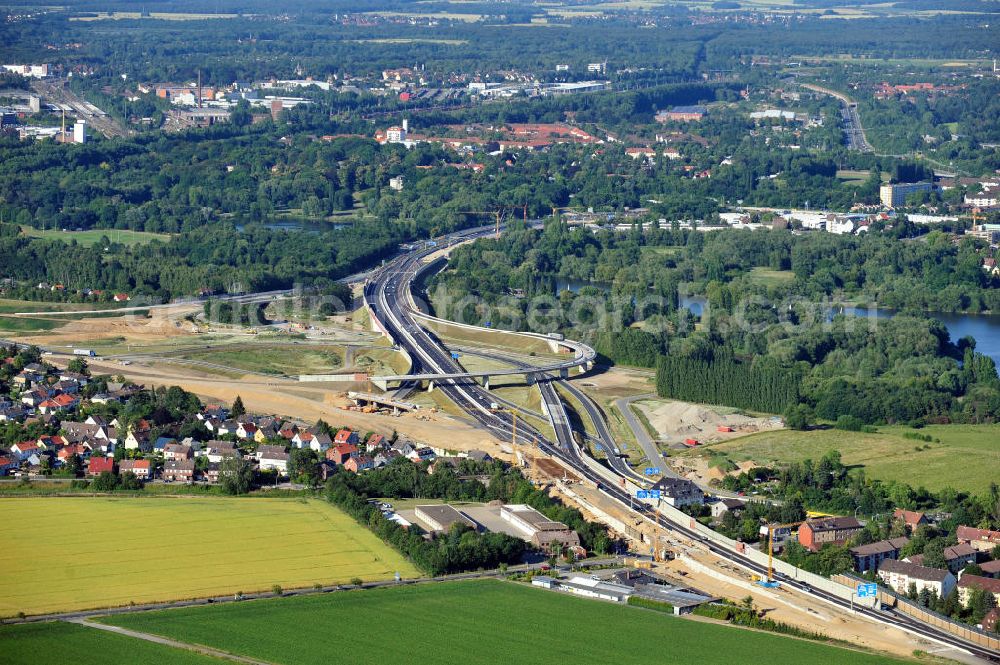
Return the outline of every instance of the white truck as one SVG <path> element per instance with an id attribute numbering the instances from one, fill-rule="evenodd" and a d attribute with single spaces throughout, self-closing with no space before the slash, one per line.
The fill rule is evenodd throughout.
<path id="1" fill-rule="evenodd" d="M 93 350 L 87 349 L 73 349 L 73 355 L 81 356 L 94 357 L 97 355 Z"/>

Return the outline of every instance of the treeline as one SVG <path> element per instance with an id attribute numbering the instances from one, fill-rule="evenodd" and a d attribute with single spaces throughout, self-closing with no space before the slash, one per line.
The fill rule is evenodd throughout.
<path id="1" fill-rule="evenodd" d="M 578 533 L 583 547 L 589 551 L 606 553 L 614 550 L 617 544 L 602 525 L 587 521 L 579 510 L 565 505 L 550 497 L 543 488 L 535 488 L 518 470 L 508 467 L 501 462 L 479 463 L 468 460 L 461 461 L 457 471 L 449 468 L 436 469 L 434 474 L 427 473 L 426 465 L 415 465 L 405 459 L 392 462 L 385 467 L 360 474 L 339 473 L 330 482 L 327 488 L 361 498 L 363 503 L 369 498 L 421 498 L 451 501 L 470 501 L 485 502 L 497 500 L 506 503 L 530 505 L 553 520 L 562 522 Z M 459 474 L 486 475 L 490 479 L 488 485 L 466 478 L 459 478 Z"/>
<path id="2" fill-rule="evenodd" d="M 801 377 L 799 367 L 783 368 L 765 360 L 758 362 L 742 361 L 723 353 L 721 357 L 705 360 L 666 355 L 659 358 L 656 365 L 656 383 L 658 395 L 686 401 L 726 405 L 771 413 L 779 413 L 798 402 Z"/>

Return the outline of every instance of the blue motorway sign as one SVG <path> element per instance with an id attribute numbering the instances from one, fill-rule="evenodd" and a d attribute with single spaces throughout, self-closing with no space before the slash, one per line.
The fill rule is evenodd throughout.
<path id="1" fill-rule="evenodd" d="M 640 499 L 644 499 L 649 498 L 649 491 L 645 490 L 637 490 L 636 493 L 636 498 Z"/>
<path id="2" fill-rule="evenodd" d="M 873 583 L 859 583 L 856 588 L 856 595 L 860 598 L 872 598 L 877 597 L 878 592 L 877 589 L 877 584 Z"/>
<path id="3" fill-rule="evenodd" d="M 661 497 L 661 490 L 649 490 L 649 498 L 659 500 Z"/>
<path id="4" fill-rule="evenodd" d="M 650 475 L 648 476 L 656 475 L 660 475 L 660 467 L 646 467 L 644 471 L 645 475 Z"/>

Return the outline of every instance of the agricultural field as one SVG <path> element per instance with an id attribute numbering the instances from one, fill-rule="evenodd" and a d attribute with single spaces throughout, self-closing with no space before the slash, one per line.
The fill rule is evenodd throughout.
<path id="1" fill-rule="evenodd" d="M 4 626 L 0 627 L 0 641 L 3 645 L 0 661 L 8 665 L 104 665 L 131 665 L 137 663 L 156 663 L 160 665 L 221 665 L 224 661 L 177 648 L 158 644 L 79 625 L 61 622 L 57 623 L 38 623 Z"/>
<path id="2" fill-rule="evenodd" d="M 702 622 L 688 621 L 641 609 L 585 599 L 494 580 L 463 581 L 250 602 L 108 617 L 104 622 L 284 665 L 419 663 L 448 665 L 460 662 L 467 665 L 515 663 L 523 665 L 579 662 L 582 653 L 590 663 L 698 663 L 702 665 L 732 663 L 738 650 L 740 662 L 858 665 L 901 661 L 773 635 Z M 371 630 L 343 630 L 371 617 L 377 625 L 391 627 L 392 639 L 374 639 Z M 337 639 L 316 639 L 320 635 L 335 635 Z"/>
<path id="3" fill-rule="evenodd" d="M 162 234 L 127 230 L 107 229 L 96 229 L 81 231 L 43 230 L 32 227 L 22 226 L 21 231 L 24 235 L 37 238 L 56 240 L 68 243 L 75 240 L 79 244 L 83 246 L 91 246 L 100 242 L 102 237 L 106 237 L 114 243 L 130 246 L 142 245 L 154 240 L 166 242 L 171 238 L 168 234 Z"/>
<path id="4" fill-rule="evenodd" d="M 804 432 L 789 430 L 764 432 L 709 445 L 700 450 L 686 451 L 682 456 L 697 456 L 708 450 L 737 462 L 749 460 L 762 464 L 797 462 L 809 458 L 817 460 L 829 450 L 840 450 L 844 464 L 863 469 L 868 477 L 904 482 L 915 487 L 923 486 L 933 491 L 947 487 L 974 492 L 983 492 L 1000 477 L 1000 425 L 935 425 L 916 430 L 900 426 L 879 428 L 879 432 L 870 434 L 831 429 Z M 931 437 L 930 442 L 903 437 L 904 433 Z M 956 464 L 956 460 L 975 460 L 975 464 Z"/>
<path id="5" fill-rule="evenodd" d="M 390 579 L 397 571 L 404 577 L 418 576 L 415 567 L 334 506 L 319 500 L 273 498 L 121 498 L 91 497 L 83 498 L 0 498 L 4 514 L 31 514 L 31 528 L 8 530 L 0 542 L 0 616 L 115 606 L 125 604 L 267 590 L 276 584 L 286 588 L 344 582 L 358 577 L 364 580 Z"/>

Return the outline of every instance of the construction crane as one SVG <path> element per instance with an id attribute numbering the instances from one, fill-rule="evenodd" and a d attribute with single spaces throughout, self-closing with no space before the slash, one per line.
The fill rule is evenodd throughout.
<path id="1" fill-rule="evenodd" d="M 768 571 L 766 580 L 759 579 L 755 582 L 760 586 L 770 588 L 777 588 L 780 584 L 773 578 L 773 534 L 776 529 L 787 527 L 792 527 L 799 526 L 802 522 L 792 522 L 794 523 L 776 524 L 767 525 L 768 533 Z"/>

